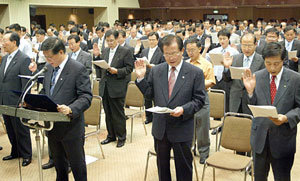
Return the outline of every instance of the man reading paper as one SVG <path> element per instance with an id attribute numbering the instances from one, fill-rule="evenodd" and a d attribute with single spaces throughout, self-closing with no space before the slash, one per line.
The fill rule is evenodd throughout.
<path id="1" fill-rule="evenodd" d="M 251 134 L 251 142 L 254 158 L 254 170 L 255 180 L 260 181 L 267 181 L 270 165 L 271 163 L 275 181 L 290 181 L 290 172 L 293 164 L 295 151 L 296 151 L 296 141 L 297 125 L 300 119 L 300 75 L 293 71 L 283 67 L 283 61 L 285 57 L 285 49 L 278 43 L 272 42 L 267 44 L 263 51 L 263 57 L 265 60 L 265 69 L 259 71 L 252 75 L 251 70 L 247 69 L 243 77 L 243 82 L 248 94 L 246 98 L 247 103 L 253 105 L 272 105 L 277 108 L 278 118 L 265 118 L 261 117 L 253 119 Z"/>
<path id="2" fill-rule="evenodd" d="M 160 181 L 171 181 L 170 166 L 170 152 L 173 148 L 175 163 L 177 180 L 192 181 L 192 159 L 191 146 L 194 134 L 194 114 L 201 109 L 204 104 L 205 96 L 204 76 L 202 70 L 182 60 L 183 48 L 183 43 L 180 37 L 171 34 L 164 37 L 162 41 L 164 55 L 166 62 L 155 66 L 150 71 L 149 77 L 145 78 L 146 70 L 146 66 L 143 60 L 137 60 L 135 63 L 137 78 L 136 84 L 144 95 L 146 97 L 154 100 L 154 106 L 167 107 L 173 109 L 175 112 L 168 114 L 153 114 L 152 133 L 154 137 L 154 145 L 157 156 L 157 163 Z"/>

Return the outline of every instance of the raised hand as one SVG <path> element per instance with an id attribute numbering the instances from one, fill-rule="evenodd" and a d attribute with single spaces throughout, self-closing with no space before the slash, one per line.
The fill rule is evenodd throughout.
<path id="1" fill-rule="evenodd" d="M 233 57 L 229 55 L 231 54 L 228 52 L 227 51 L 224 55 L 223 62 L 223 64 L 225 68 L 229 68 L 232 64 L 233 60 Z"/>
<path id="2" fill-rule="evenodd" d="M 144 78 L 146 71 L 146 67 L 145 63 L 143 59 L 139 59 L 135 61 L 135 71 L 138 79 L 140 79 Z"/>
<path id="3" fill-rule="evenodd" d="M 100 55 L 100 50 L 97 43 L 94 43 L 93 46 L 93 53 L 95 57 L 96 55 L 96 57 Z"/>
<path id="4" fill-rule="evenodd" d="M 28 67 L 28 68 L 32 73 L 36 71 L 37 69 L 37 65 L 35 61 L 33 60 L 35 59 L 31 59 L 31 62 L 29 66 Z"/>
<path id="5" fill-rule="evenodd" d="M 250 69 L 245 69 L 245 71 L 243 75 L 243 82 L 246 89 L 249 95 L 252 95 L 256 86 L 256 79 L 255 74 L 252 74 Z"/>
<path id="6" fill-rule="evenodd" d="M 208 36 L 205 40 L 205 46 L 204 47 L 208 49 L 211 45 L 211 40 Z"/>

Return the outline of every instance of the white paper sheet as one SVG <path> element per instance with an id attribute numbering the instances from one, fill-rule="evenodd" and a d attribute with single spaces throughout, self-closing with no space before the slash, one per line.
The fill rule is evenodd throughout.
<path id="1" fill-rule="evenodd" d="M 141 58 L 137 58 L 137 60 L 144 60 L 144 61 L 147 65 L 150 64 L 149 59 L 148 61 L 147 56 L 146 58 L 145 56 Z"/>
<path id="2" fill-rule="evenodd" d="M 230 67 L 231 77 L 233 79 L 241 79 L 246 68 L 247 69 L 246 67 Z"/>
<path id="3" fill-rule="evenodd" d="M 94 162 L 98 160 L 98 158 L 88 155 L 85 155 L 86 165 L 87 165 Z"/>
<path id="4" fill-rule="evenodd" d="M 223 60 L 223 55 L 220 53 L 215 53 L 217 54 L 213 53 L 209 53 L 210 59 L 213 65 L 224 65 L 222 64 Z"/>
<path id="5" fill-rule="evenodd" d="M 297 50 L 293 51 L 289 51 L 288 54 L 288 58 L 289 60 L 297 56 Z"/>
<path id="6" fill-rule="evenodd" d="M 149 40 L 141 40 L 142 43 L 145 49 L 150 47 Z"/>
<path id="7" fill-rule="evenodd" d="M 92 61 L 92 63 L 101 68 L 106 69 L 110 68 L 110 67 L 105 60 L 100 60 L 96 61 Z"/>
<path id="8" fill-rule="evenodd" d="M 272 106 L 260 106 L 252 105 L 248 105 L 248 106 L 250 109 L 254 117 L 267 117 L 278 118 L 278 115 L 276 107 Z"/>
<path id="9" fill-rule="evenodd" d="M 146 109 L 146 111 L 160 114 L 171 113 L 175 111 L 171 109 L 166 107 L 161 107 L 155 106 L 157 107 L 151 107 L 153 108 Z"/>

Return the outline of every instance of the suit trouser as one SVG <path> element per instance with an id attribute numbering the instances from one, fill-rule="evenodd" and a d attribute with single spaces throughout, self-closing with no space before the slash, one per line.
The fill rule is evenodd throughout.
<path id="1" fill-rule="evenodd" d="M 194 116 L 194 121 L 196 121 L 196 132 L 197 146 L 200 156 L 200 157 L 204 157 L 204 158 L 209 156 L 210 140 L 209 134 L 210 124 L 210 115 L 209 98 L 207 94 L 206 95 L 205 103 L 204 105 Z"/>
<path id="2" fill-rule="evenodd" d="M 124 109 L 125 98 L 112 98 L 110 97 L 106 86 L 105 89 L 103 96 L 103 105 L 105 113 L 105 117 L 106 125 L 108 133 L 107 138 L 114 139 L 118 138 L 118 140 L 126 140 L 126 121 Z"/>
<path id="3" fill-rule="evenodd" d="M 151 108 L 153 106 L 152 99 L 148 99 L 146 98 L 144 99 L 145 105 L 145 109 Z M 152 112 L 150 112 L 146 111 L 146 116 L 149 121 L 153 121 L 152 120 L 153 117 Z"/>
<path id="4" fill-rule="evenodd" d="M 29 128 L 23 125 L 18 117 L 15 117 L 4 115 L 3 116 L 9 140 L 12 146 L 11 151 L 11 155 L 16 157 L 19 156 L 23 158 L 31 158 L 32 156 L 32 148 L 30 134 Z"/>
<path id="5" fill-rule="evenodd" d="M 176 180 L 179 181 L 192 181 L 192 176 L 193 168 L 192 163 L 193 157 L 191 151 L 191 147 L 192 141 L 182 142 L 178 142 L 174 143 L 169 141 L 166 134 L 165 135 L 162 140 L 157 140 L 159 139 L 154 138 L 154 144 L 155 150 L 157 154 L 157 164 L 159 175 L 159 180 L 162 181 L 171 181 L 170 164 L 170 154 L 171 148 L 173 148 L 175 164 L 176 172 Z"/>
<path id="6" fill-rule="evenodd" d="M 56 171 L 57 172 L 57 176 L 56 180 L 59 181 L 67 181 L 68 179 L 68 170 L 69 162 L 75 181 L 86 181 L 87 179 L 87 172 L 85 159 L 84 146 L 84 137 L 80 137 L 68 140 L 57 140 L 49 135 L 48 143 L 50 147 L 52 154 Z"/>
<path id="7" fill-rule="evenodd" d="M 290 181 L 290 175 L 291 169 L 293 165 L 294 159 L 294 154 L 288 157 L 284 158 L 280 158 L 278 159 L 273 157 L 270 151 L 269 138 L 269 136 L 267 136 L 265 144 L 265 146 L 262 153 L 260 154 L 254 152 L 254 173 L 255 181 L 267 181 L 268 175 L 270 168 L 270 164 L 271 164 L 274 177 L 274 181 Z"/>
<path id="8" fill-rule="evenodd" d="M 228 112 L 229 110 L 229 102 L 230 92 L 230 88 L 232 84 L 231 82 L 226 82 L 222 79 L 219 81 L 217 81 L 216 85 L 211 88 L 216 89 L 220 89 L 225 91 L 226 95 L 226 99 L 225 112 Z"/>

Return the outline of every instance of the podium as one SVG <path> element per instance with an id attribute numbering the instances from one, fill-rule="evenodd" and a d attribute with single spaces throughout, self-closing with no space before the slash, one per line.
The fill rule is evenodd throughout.
<path id="1" fill-rule="evenodd" d="M 39 181 L 43 181 L 42 166 L 41 150 L 40 139 L 40 131 L 44 130 L 48 131 L 52 129 L 53 127 L 53 123 L 56 122 L 70 122 L 70 118 L 67 116 L 61 113 L 55 112 L 45 112 L 32 110 L 21 108 L 16 108 L 11 106 L 1 105 L 0 106 L 0 114 L 4 114 L 5 115 L 19 117 L 24 125 L 32 128 L 35 129 L 35 134 L 36 134 L 35 138 L 37 147 L 38 167 L 39 173 Z M 49 121 L 50 125 L 46 127 L 38 123 L 37 121 Z M 31 120 L 35 120 L 36 122 L 31 123 L 22 121 L 22 117 L 23 118 Z"/>

